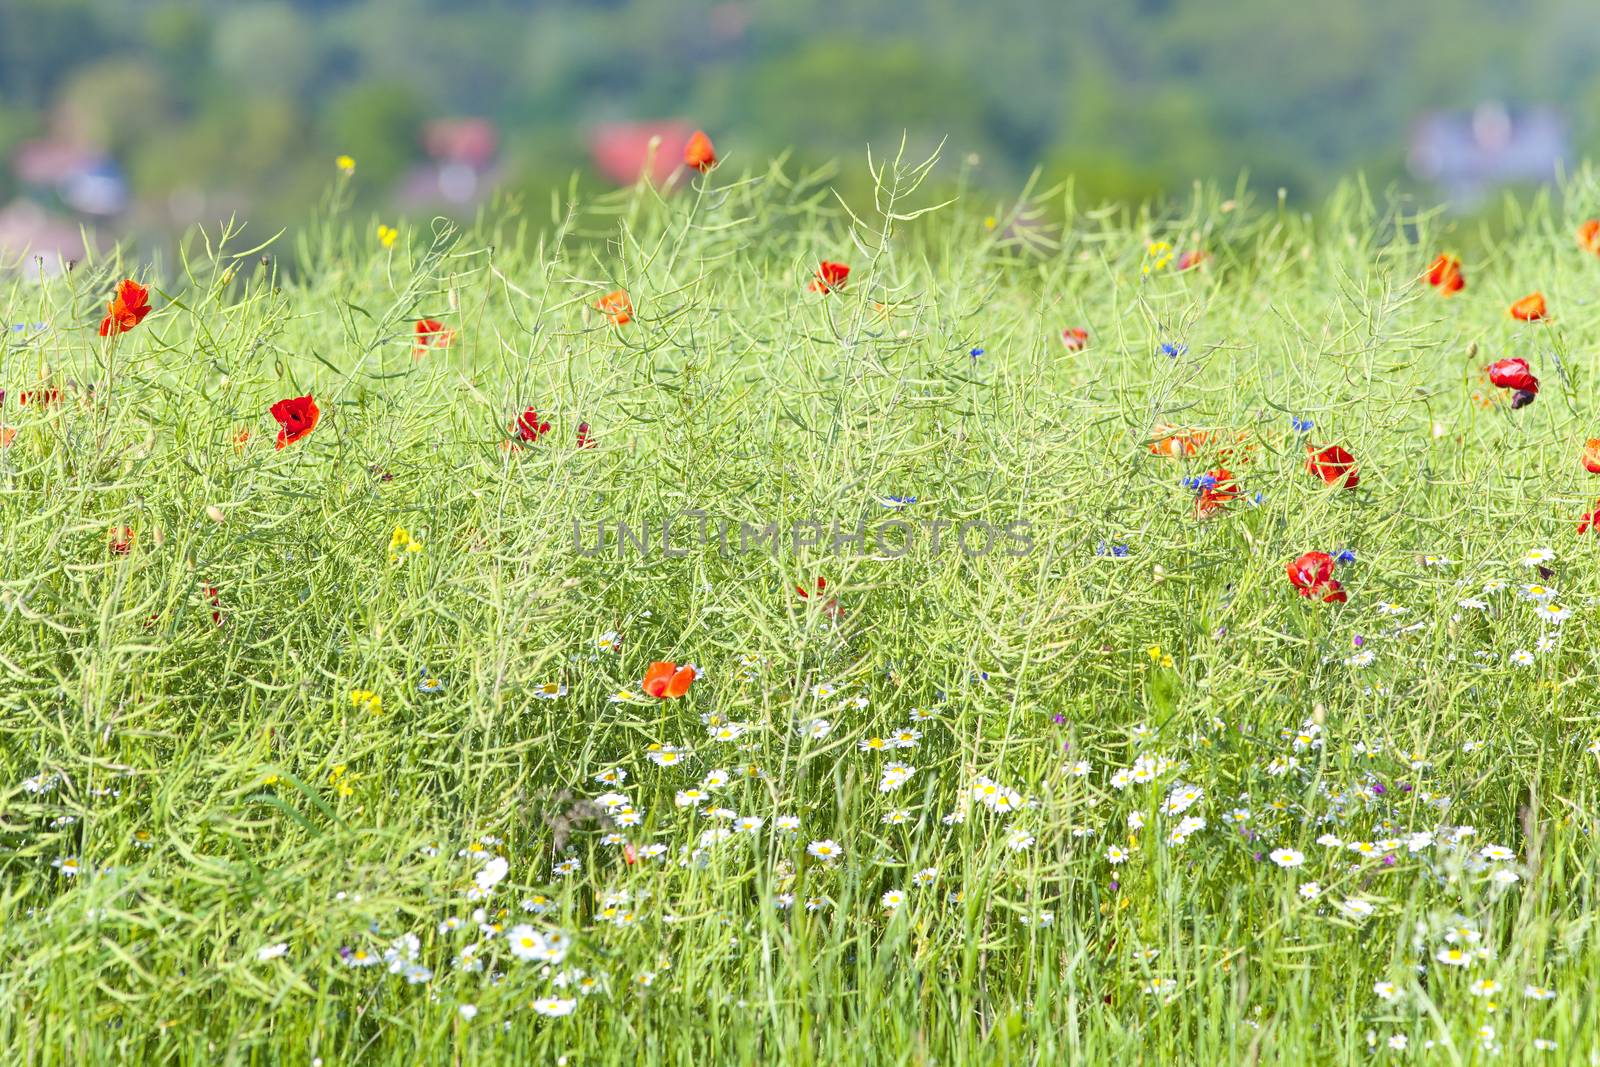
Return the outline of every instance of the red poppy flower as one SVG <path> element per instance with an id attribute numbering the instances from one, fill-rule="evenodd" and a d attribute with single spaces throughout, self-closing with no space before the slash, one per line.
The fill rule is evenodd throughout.
<path id="1" fill-rule="evenodd" d="M 305 396 L 281 400 L 273 405 L 270 410 L 272 417 L 281 425 L 275 447 L 280 450 L 310 434 L 319 421 L 320 413 L 311 394 Z"/>
<path id="2" fill-rule="evenodd" d="M 5 449 L 11 446 L 17 433 L 15 429 L 10 427 L 0 426 L 0 449 Z"/>
<path id="3" fill-rule="evenodd" d="M 581 449 L 596 447 L 587 422 L 580 422 L 576 435 L 576 447 Z"/>
<path id="4" fill-rule="evenodd" d="M 823 592 L 826 588 L 827 584 L 825 578 L 819 576 L 816 580 L 815 585 L 815 591 L 819 593 Z M 800 597 L 804 599 L 809 599 L 811 593 L 803 586 L 797 584 L 795 588 Z"/>
<path id="5" fill-rule="evenodd" d="M 1600 474 L 1600 438 L 1587 439 L 1587 441 L 1581 455 L 1581 461 L 1584 468 L 1591 474 Z"/>
<path id="6" fill-rule="evenodd" d="M 1545 318 L 1547 314 L 1547 308 L 1545 299 L 1541 292 L 1534 292 L 1512 304 L 1509 310 L 1511 317 L 1520 321 L 1532 322 Z"/>
<path id="7" fill-rule="evenodd" d="M 1513 390 L 1512 409 L 1518 409 L 1532 403 L 1539 391 L 1539 380 L 1532 375 L 1527 361 L 1518 357 L 1496 361 L 1485 369 L 1493 385 Z"/>
<path id="8" fill-rule="evenodd" d="M 1577 239 L 1581 248 L 1588 253 L 1600 256 L 1600 219 L 1590 219 L 1581 224 L 1577 231 Z"/>
<path id="9" fill-rule="evenodd" d="M 712 140 L 702 131 L 696 129 L 690 137 L 684 148 L 684 159 L 685 165 L 704 173 L 717 163 L 717 158 Z"/>
<path id="10" fill-rule="evenodd" d="M 629 296 L 626 291 L 620 289 L 604 295 L 598 299 L 595 306 L 601 311 L 606 314 L 615 325 L 622 326 L 632 321 L 634 310 Z"/>
<path id="11" fill-rule="evenodd" d="M 1345 603 L 1348 598 L 1341 585 L 1333 576 L 1335 564 L 1332 556 L 1325 552 L 1313 551 L 1301 555 L 1287 565 L 1288 579 L 1302 597 L 1317 598 L 1330 603 Z"/>
<path id="12" fill-rule="evenodd" d="M 49 407 L 60 402 L 61 398 L 61 391 L 58 387 L 40 390 L 24 391 L 19 396 L 19 406 L 27 406 L 32 404 L 42 407 Z"/>
<path id="13" fill-rule="evenodd" d="M 454 330 L 445 327 L 439 320 L 423 319 L 415 323 L 414 357 L 421 358 L 430 348 L 441 349 L 449 347 L 454 337 Z"/>
<path id="14" fill-rule="evenodd" d="M 1343 447 L 1335 445 L 1318 449 L 1314 446 L 1307 446 L 1308 458 L 1307 468 L 1309 472 L 1319 477 L 1328 484 L 1353 489 L 1359 484 L 1356 463 L 1353 456 Z"/>
<path id="15" fill-rule="evenodd" d="M 1461 269 L 1461 261 L 1453 255 L 1441 254 L 1431 264 L 1426 275 L 1428 283 L 1439 290 L 1441 294 L 1448 297 L 1462 290 L 1466 284 Z"/>
<path id="16" fill-rule="evenodd" d="M 234 449 L 237 453 L 242 453 L 251 439 L 251 430 L 246 427 L 241 427 L 235 431 L 232 438 Z"/>
<path id="17" fill-rule="evenodd" d="M 1538 379 L 1532 375 L 1529 365 L 1524 358 L 1509 358 L 1499 360 L 1485 368 L 1492 383 L 1498 387 L 1537 392 L 1539 385 Z"/>
<path id="18" fill-rule="evenodd" d="M 691 665 L 680 666 L 668 661 L 657 661 L 650 664 L 641 684 L 643 691 L 650 696 L 663 699 L 675 699 L 684 696 L 697 676 L 697 670 Z"/>
<path id="19" fill-rule="evenodd" d="M 1210 254 L 1202 249 L 1183 252 L 1179 257 L 1176 270 L 1183 272 L 1196 268 L 1209 260 Z"/>
<path id="20" fill-rule="evenodd" d="M 102 337 L 127 332 L 143 321 L 150 311 L 147 288 L 129 278 L 119 283 L 116 293 L 109 305 L 108 313 L 99 326 L 99 333 Z"/>
<path id="21" fill-rule="evenodd" d="M 212 617 L 215 625 L 221 626 L 224 620 L 220 612 L 220 597 L 219 590 L 212 586 L 204 586 L 204 595 L 213 608 Z"/>
<path id="22" fill-rule="evenodd" d="M 808 290 L 825 294 L 843 287 L 851 268 L 844 264 L 824 260 L 820 264 L 813 279 L 809 283 Z"/>
<path id="23" fill-rule="evenodd" d="M 1195 455 L 1203 445 L 1210 440 L 1211 435 L 1204 430 L 1179 428 L 1166 424 L 1159 424 L 1152 430 L 1152 439 L 1148 447 L 1151 454 L 1171 458 L 1180 458 Z"/>
<path id="24" fill-rule="evenodd" d="M 1239 496 L 1240 492 L 1229 470 L 1218 468 L 1206 474 L 1196 500 L 1196 519 L 1205 519 L 1220 510 Z"/>
<path id="25" fill-rule="evenodd" d="M 538 441 L 540 437 L 550 431 L 550 423 L 546 421 L 541 421 L 534 407 L 528 407 L 517 419 L 510 429 L 522 441 L 531 443 Z"/>
<path id="26" fill-rule="evenodd" d="M 1080 351 L 1086 348 L 1089 338 L 1088 330 L 1080 327 L 1070 327 L 1062 331 L 1062 339 L 1067 351 Z"/>
<path id="27" fill-rule="evenodd" d="M 107 538 L 108 547 L 113 553 L 121 555 L 128 555 L 137 539 L 135 533 L 130 527 L 122 526 L 114 526 L 108 529 Z"/>
<path id="28" fill-rule="evenodd" d="M 1600 534 L 1600 500 L 1597 500 L 1592 510 L 1582 515 L 1577 528 L 1580 535 L 1593 530 Z"/>

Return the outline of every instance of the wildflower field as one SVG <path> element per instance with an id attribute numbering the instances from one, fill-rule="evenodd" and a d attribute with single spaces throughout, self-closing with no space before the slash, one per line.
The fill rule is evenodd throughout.
<path id="1" fill-rule="evenodd" d="M 1442 214 L 1394 206 L 1355 183 L 1312 214 L 1239 190 L 1153 211 L 1089 210 L 1058 189 L 1001 204 L 927 181 L 933 162 L 873 158 L 874 201 L 840 202 L 823 174 L 718 162 L 709 140 L 665 190 L 640 185 L 590 202 L 498 203 L 474 224 L 353 217 L 345 208 L 360 162 L 341 159 L 318 217 L 284 236 L 210 225 L 157 263 L 105 256 L 46 276 L 25 264 L 4 284 L 0 389 L 0 1049 L 16 1064 L 809 1063 L 1573 1063 L 1600 1047 L 1596 890 L 1598 534 L 1600 284 L 1594 176 L 1508 211 L 1505 233 L 1458 232 Z"/>

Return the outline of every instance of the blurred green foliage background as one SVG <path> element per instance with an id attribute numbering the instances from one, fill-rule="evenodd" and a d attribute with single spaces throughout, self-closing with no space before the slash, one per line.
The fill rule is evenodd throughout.
<path id="1" fill-rule="evenodd" d="M 1441 111 L 1467 115 L 1488 100 L 1511 109 L 1546 107 L 1563 123 L 1563 159 L 1582 158 L 1600 139 L 1600 20 L 1587 0 L 1348 0 L 1302 5 L 1275 0 L 983 0 L 722 0 L 3 0 L 0 16 L 0 206 L 25 202 L 59 223 L 83 214 L 55 183 L 60 167 L 95 165 L 114 185 L 92 221 L 106 235 L 161 233 L 236 212 L 260 229 L 301 217 L 329 182 L 335 154 L 357 158 L 361 194 L 377 212 L 436 206 L 404 191 L 431 157 L 422 133 L 428 119 L 479 117 L 493 122 L 495 158 L 456 206 L 464 212 L 490 188 L 542 199 L 577 175 L 598 185 L 592 139 L 610 123 L 673 120 L 709 131 L 732 167 L 762 167 L 770 155 L 792 147 L 797 165 L 845 159 L 841 181 L 864 181 L 864 145 L 892 146 L 906 130 L 918 150 L 947 139 L 946 168 L 966 164 L 979 184 L 1013 194 L 1036 164 L 1049 182 L 1072 174 L 1084 199 L 1135 200 L 1212 177 L 1231 183 L 1244 171 L 1256 187 L 1311 199 L 1353 172 L 1440 196 L 1406 167 L 1420 117 Z"/>

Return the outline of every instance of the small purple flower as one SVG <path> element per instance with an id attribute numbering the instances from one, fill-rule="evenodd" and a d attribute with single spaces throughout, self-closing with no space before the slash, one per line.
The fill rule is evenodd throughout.
<path id="1" fill-rule="evenodd" d="M 1353 636 L 1352 640 L 1354 648 L 1361 648 L 1364 644 L 1364 637 L 1358 634 Z"/>
<path id="2" fill-rule="evenodd" d="M 1374 796 L 1382 796 L 1386 794 L 1387 790 L 1385 786 L 1381 783 L 1374 783 L 1370 790 Z"/>
<path id="3" fill-rule="evenodd" d="M 1057 725 L 1064 724 L 1066 720 L 1064 714 L 1057 712 L 1052 717 L 1052 722 Z"/>
<path id="4" fill-rule="evenodd" d="M 1388 867 L 1392 867 L 1396 865 L 1397 861 L 1396 857 L 1393 853 L 1384 855 L 1382 862 L 1383 866 Z"/>

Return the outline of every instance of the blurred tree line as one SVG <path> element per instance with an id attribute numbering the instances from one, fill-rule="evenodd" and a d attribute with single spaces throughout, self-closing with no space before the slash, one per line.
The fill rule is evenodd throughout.
<path id="1" fill-rule="evenodd" d="M 0 158 L 31 137 L 66 137 L 92 144 L 118 161 L 133 195 L 135 225 L 171 226 L 202 191 L 208 218 L 236 207 L 261 226 L 296 218 L 329 181 L 333 156 L 349 152 L 373 203 L 420 158 L 419 124 L 435 116 L 482 115 L 497 122 L 510 187 L 542 196 L 586 165 L 585 132 L 603 122 L 678 117 L 708 130 L 734 165 L 761 166 L 770 155 L 792 145 L 800 162 L 858 161 L 866 143 L 890 147 L 906 129 L 921 150 L 947 137 L 949 160 L 977 158 L 979 181 L 1009 191 L 1038 163 L 1050 180 L 1072 173 L 1086 198 L 1132 199 L 1247 170 L 1256 185 L 1313 196 L 1358 168 L 1378 183 L 1403 178 L 1408 131 L 1419 113 L 1491 99 L 1562 106 L 1579 155 L 1597 143 L 1600 25 L 1588 0 L 1358 0 L 1306 5 L 1273 0 L 984 0 L 717 0 L 5 0 L 0 5 Z M 15 175 L 1 167 L 0 203 L 17 192 Z"/>

